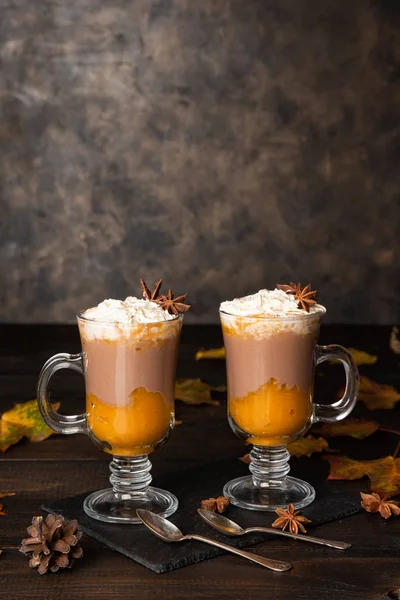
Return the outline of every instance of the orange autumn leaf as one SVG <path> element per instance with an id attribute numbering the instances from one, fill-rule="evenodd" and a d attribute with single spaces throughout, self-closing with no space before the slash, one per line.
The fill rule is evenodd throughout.
<path id="1" fill-rule="evenodd" d="M 363 402 L 369 410 L 392 409 L 400 399 L 400 393 L 392 386 L 386 384 L 382 384 L 371 380 L 364 376 L 360 376 L 360 385 L 358 399 Z"/>
<path id="2" fill-rule="evenodd" d="M 400 458 L 394 458 L 390 456 L 374 460 L 359 461 L 343 456 L 328 456 L 323 457 L 330 462 L 330 473 L 327 480 L 352 480 L 359 479 L 365 476 L 369 476 L 371 490 L 386 496 L 393 496 L 400 493 Z"/>
<path id="3" fill-rule="evenodd" d="M 4 505 L 2 504 L 0 504 L 0 514 L 1 516 L 5 516 L 7 514 L 5 510 L 4 509 Z"/>
<path id="4" fill-rule="evenodd" d="M 221 348 L 216 348 L 205 350 L 203 349 L 196 352 L 196 357 L 195 355 L 196 360 L 207 359 L 225 359 L 226 357 L 225 351 L 225 347 L 219 347 Z"/>
<path id="5" fill-rule="evenodd" d="M 15 493 L 9 492 L 1 493 L 0 491 L 0 497 L 1 499 L 6 497 L 10 497 L 15 495 Z"/>
<path id="6" fill-rule="evenodd" d="M 288 444 L 287 448 L 291 456 L 299 457 L 304 456 L 310 457 L 313 453 L 322 451 L 328 449 L 328 442 L 324 438 L 320 437 L 317 438 L 309 435 L 309 436 L 301 438 L 289 444 Z"/>
<path id="7" fill-rule="evenodd" d="M 211 404 L 209 405 L 219 406 L 219 401 L 212 398 L 211 393 L 212 391 L 221 392 L 227 391 L 225 386 L 219 386 L 215 387 L 203 382 L 199 379 L 177 379 L 175 387 L 175 398 L 184 402 L 190 405 Z"/>
<path id="8" fill-rule="evenodd" d="M 36 400 L 32 400 L 21 404 L 16 404 L 13 409 L 5 412 L 2 416 L 0 422 L 0 450 L 4 452 L 12 445 L 16 443 L 25 436 L 32 442 L 38 442 L 44 440 L 54 433 L 45 423 L 41 416 Z M 53 406 L 54 410 L 58 410 L 60 403 L 55 403 Z"/>
<path id="9" fill-rule="evenodd" d="M 350 436 L 357 439 L 363 439 L 371 435 L 379 429 L 379 424 L 373 421 L 362 419 L 350 418 L 345 420 L 333 423 L 325 423 L 316 429 L 315 432 L 325 437 L 329 437 Z"/>

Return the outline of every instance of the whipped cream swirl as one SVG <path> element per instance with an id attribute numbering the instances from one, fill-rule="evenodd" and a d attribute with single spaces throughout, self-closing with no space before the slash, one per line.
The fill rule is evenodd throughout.
<path id="1" fill-rule="evenodd" d="M 276 288 L 272 290 L 263 289 L 254 294 L 228 301 L 222 302 L 220 306 L 221 310 L 235 316 L 285 317 L 307 315 L 307 314 L 324 313 L 325 309 L 322 305 L 316 304 L 310 307 L 310 313 L 298 307 L 298 302 L 294 296 Z"/>
<path id="2" fill-rule="evenodd" d="M 176 317 L 154 302 L 145 299 L 129 296 L 124 300 L 106 299 L 97 306 L 88 309 L 81 314 L 84 318 L 104 323 L 128 324 L 135 323 L 154 323 L 172 320 Z"/>

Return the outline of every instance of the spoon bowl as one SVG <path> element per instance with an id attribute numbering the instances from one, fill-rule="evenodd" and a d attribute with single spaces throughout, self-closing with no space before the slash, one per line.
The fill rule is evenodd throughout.
<path id="1" fill-rule="evenodd" d="M 178 527 L 171 522 L 164 518 L 148 510 L 142 509 L 137 509 L 136 514 L 146 526 L 150 528 L 154 534 L 165 541 L 172 542 L 177 542 L 182 541 L 185 537 Z"/>
<path id="2" fill-rule="evenodd" d="M 206 522 L 217 530 L 229 536 L 237 536 L 244 535 L 247 531 L 235 522 L 220 514 L 210 511 L 203 509 L 198 509 L 199 514 Z"/>

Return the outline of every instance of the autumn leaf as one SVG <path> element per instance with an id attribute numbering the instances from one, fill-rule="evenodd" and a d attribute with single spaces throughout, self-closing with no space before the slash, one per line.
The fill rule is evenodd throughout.
<path id="1" fill-rule="evenodd" d="M 36 400 L 32 400 L 21 404 L 16 404 L 13 409 L 3 413 L 0 422 L 0 450 L 4 452 L 12 445 L 21 440 L 24 436 L 28 437 L 31 442 L 38 442 L 44 440 L 54 433 L 44 422 L 39 411 Z M 54 410 L 58 410 L 60 403 L 55 403 L 53 406 Z"/>
<path id="2" fill-rule="evenodd" d="M 219 347 L 221 348 L 217 348 L 205 350 L 200 350 L 196 352 L 196 357 L 195 355 L 196 360 L 207 359 L 224 359 L 226 358 L 225 349 L 224 347 Z"/>
<path id="3" fill-rule="evenodd" d="M 15 493 L 7 492 L 5 493 L 0 493 L 0 497 L 1 499 L 6 497 L 10 497 L 15 495 Z"/>
<path id="4" fill-rule="evenodd" d="M 226 391 L 226 386 L 221 386 L 215 387 L 203 382 L 199 379 L 177 379 L 175 387 L 175 398 L 191 405 L 210 404 L 215 406 L 219 406 L 219 401 L 213 399 L 211 395 L 211 391 L 223 392 Z"/>
<path id="5" fill-rule="evenodd" d="M 355 361 L 358 366 L 363 365 L 371 365 L 376 363 L 378 359 L 379 358 L 375 355 L 371 355 L 364 351 L 353 348 L 348 348 L 348 350 L 352 355 Z"/>
<path id="6" fill-rule="evenodd" d="M 25 436 L 28 437 L 30 441 L 35 442 L 43 441 L 55 432 L 48 427 L 41 416 L 36 399 L 20 404 L 16 404 L 13 409 L 2 414 L 2 421 L 18 426 L 23 430 Z M 59 402 L 52 405 L 53 410 L 57 411 L 60 406 Z"/>
<path id="7" fill-rule="evenodd" d="M 392 386 L 375 382 L 362 375 L 360 378 L 360 385 L 358 399 L 363 402 L 369 410 L 392 409 L 400 399 L 400 393 Z"/>
<path id="8" fill-rule="evenodd" d="M 316 438 L 309 435 L 309 436 L 301 438 L 289 444 L 288 444 L 287 448 L 291 455 L 296 457 L 305 456 L 309 457 L 315 452 L 321 452 L 328 448 L 328 443 L 324 438 L 320 437 Z"/>
<path id="9" fill-rule="evenodd" d="M 15 444 L 21 440 L 24 434 L 19 427 L 10 423 L 4 422 L 0 420 L 0 451 L 5 452 L 10 446 Z"/>
<path id="10" fill-rule="evenodd" d="M 238 459 L 240 460 L 240 461 L 246 464 L 250 464 L 250 455 L 251 454 L 247 453 Z"/>
<path id="11" fill-rule="evenodd" d="M 353 480 L 368 476 L 371 484 L 371 490 L 386 496 L 394 496 L 400 493 L 400 458 L 394 458 L 390 456 L 374 460 L 362 461 L 353 460 L 345 456 L 329 455 L 323 457 L 330 462 L 330 472 L 328 480 Z"/>
<path id="12" fill-rule="evenodd" d="M 315 452 L 321 452 L 324 450 L 328 449 L 328 444 L 326 440 L 321 437 L 317 438 L 310 436 L 305 437 L 307 438 L 302 438 L 290 444 L 288 444 L 287 448 L 291 455 L 297 457 L 305 456 L 309 457 Z M 249 452 L 243 456 L 238 459 L 246 464 L 250 464 L 250 457 Z"/>
<path id="13" fill-rule="evenodd" d="M 5 510 L 4 509 L 4 505 L 2 504 L 0 504 L 0 514 L 1 516 L 5 516 L 7 514 Z"/>
<path id="14" fill-rule="evenodd" d="M 377 422 L 361 419 L 351 418 L 343 421 L 332 423 L 325 423 L 316 429 L 315 432 L 325 437 L 329 437 L 350 436 L 357 439 L 363 439 L 371 435 L 378 430 L 380 426 Z"/>

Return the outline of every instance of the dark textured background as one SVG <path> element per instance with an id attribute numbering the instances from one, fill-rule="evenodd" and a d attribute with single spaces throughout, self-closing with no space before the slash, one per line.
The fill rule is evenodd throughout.
<path id="1" fill-rule="evenodd" d="M 99 0 L 0 0 L 0 183 L 1 191 L 0 264 L 0 321 L 71 321 L 77 309 L 87 307 L 109 296 L 120 297 L 139 292 L 138 279 L 141 274 L 151 283 L 160 276 L 178 292 L 189 291 L 194 310 L 189 318 L 203 322 L 216 321 L 219 301 L 292 279 L 314 283 L 332 321 L 385 323 L 399 320 L 400 62 L 400 2 L 396 0 Z"/>

